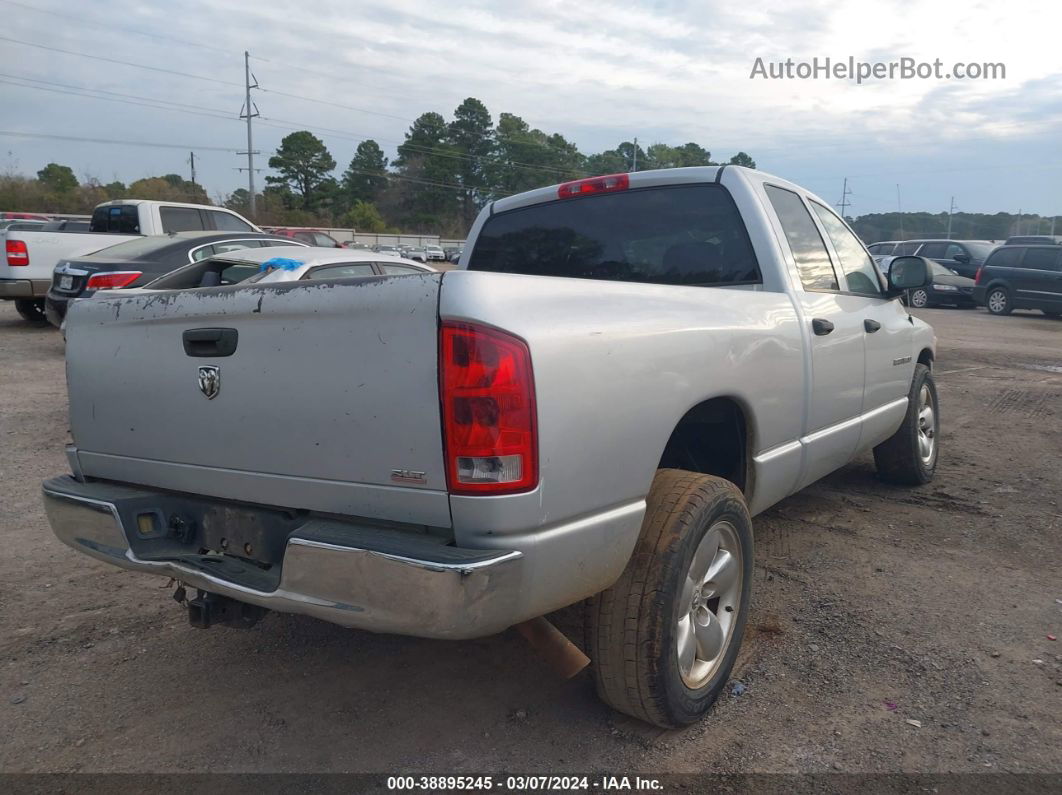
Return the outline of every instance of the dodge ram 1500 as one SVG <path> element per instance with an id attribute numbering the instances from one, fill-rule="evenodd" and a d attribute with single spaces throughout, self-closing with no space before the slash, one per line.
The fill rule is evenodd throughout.
<path id="1" fill-rule="evenodd" d="M 751 597 L 754 541 L 750 517 L 872 449 L 882 479 L 920 485 L 933 477 L 939 453 L 933 329 L 907 313 L 897 297 L 928 280 L 926 260 L 899 256 L 883 278 L 862 243 L 826 202 L 784 180 L 754 170 L 724 166 L 640 172 L 579 180 L 490 202 L 473 225 L 458 271 L 221 287 L 102 297 L 75 303 L 68 316 L 69 474 L 44 482 L 44 502 L 54 532 L 68 545 L 101 561 L 178 579 L 194 624 L 249 624 L 267 609 L 312 615 L 352 628 L 439 638 L 480 637 L 586 599 L 587 645 L 599 694 L 618 710 L 666 727 L 697 721 L 725 685 L 743 635 Z"/>

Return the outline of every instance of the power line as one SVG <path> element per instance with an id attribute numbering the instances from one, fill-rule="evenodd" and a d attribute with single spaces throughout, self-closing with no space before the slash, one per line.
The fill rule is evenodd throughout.
<path id="1" fill-rule="evenodd" d="M 180 143 L 182 144 L 124 140 L 76 136 L 71 136 L 23 131 L 0 130 L 0 136 L 45 139 L 104 144 L 111 144 L 133 146 L 180 149 L 187 150 L 191 149 L 224 152 L 235 152 L 231 147 L 223 147 L 195 144 Z"/>
<path id="2" fill-rule="evenodd" d="M 244 85 L 211 77 L 184 72 L 70 50 L 8 37 L 0 36 L 0 40 L 49 51 L 142 69 L 229 86 L 245 88 Z M 273 89 L 259 89 L 269 93 L 294 99 L 412 123 L 416 121 L 407 118 L 299 94 Z M 525 137 L 506 136 L 507 140 L 514 143 L 521 143 L 545 149 L 549 149 L 548 144 Z M 543 170 L 551 170 L 561 174 L 572 173 L 570 169 L 544 164 L 540 166 L 526 163 L 516 164 Z"/>
<path id="3" fill-rule="evenodd" d="M 0 78 L 0 83 L 31 89 L 37 91 L 44 91 L 90 99 L 102 100 L 156 109 L 169 110 L 210 118 L 225 119 L 232 119 L 233 117 L 219 115 L 180 108 L 172 108 L 167 106 L 110 97 L 97 96 L 38 85 L 29 85 Z"/>
<path id="4" fill-rule="evenodd" d="M 198 80 L 229 86 L 243 88 L 242 84 L 211 77 L 132 62 L 55 47 L 4 36 L 0 36 L 0 40 L 24 46 L 116 64 L 128 66 Z"/>

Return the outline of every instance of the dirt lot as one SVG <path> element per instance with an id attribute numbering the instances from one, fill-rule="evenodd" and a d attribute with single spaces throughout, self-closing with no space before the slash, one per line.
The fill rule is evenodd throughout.
<path id="1" fill-rule="evenodd" d="M 119 571 L 74 553 L 51 536 L 40 506 L 39 482 L 66 469 L 63 447 L 67 429 L 62 342 L 57 332 L 21 323 L 10 303 L 0 303 L 0 539 L 0 771 L 692 772 L 697 771 L 1019 771 L 1062 772 L 1062 644 L 1046 637 L 1062 634 L 1062 323 L 1028 312 L 1001 319 L 980 311 L 924 310 L 940 337 L 938 375 L 943 414 L 942 460 L 935 483 L 912 491 L 882 485 L 868 456 L 759 517 L 752 628 L 735 675 L 748 691 L 724 696 L 703 723 L 685 731 L 661 732 L 615 714 L 597 702 L 586 680 L 556 681 L 513 631 L 474 642 L 437 642 L 353 632 L 305 618 L 272 615 L 252 630 L 192 630 L 161 579 Z M 557 618 L 566 629 L 576 630 L 580 614 L 572 608 Z"/>

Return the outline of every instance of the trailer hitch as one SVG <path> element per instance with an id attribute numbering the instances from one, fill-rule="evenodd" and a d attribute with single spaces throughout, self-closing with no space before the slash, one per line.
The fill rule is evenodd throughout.
<path id="1" fill-rule="evenodd" d="M 197 596 L 187 602 L 189 623 L 195 628 L 206 629 L 218 625 L 247 629 L 253 627 L 269 611 L 265 608 L 238 601 L 231 598 L 197 589 Z"/>

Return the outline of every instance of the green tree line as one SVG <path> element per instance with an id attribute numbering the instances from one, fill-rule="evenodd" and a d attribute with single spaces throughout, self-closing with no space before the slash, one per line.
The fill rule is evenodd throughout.
<path id="1" fill-rule="evenodd" d="M 392 161 L 375 140 L 365 140 L 357 145 L 345 170 L 337 174 L 337 161 L 321 140 L 307 130 L 288 134 L 268 162 L 273 172 L 257 206 L 259 221 L 335 225 L 367 231 L 405 230 L 463 237 L 483 204 L 492 199 L 585 176 L 670 167 L 716 165 L 709 151 L 693 141 L 676 147 L 658 142 L 643 149 L 628 140 L 605 152 L 585 154 L 561 134 L 541 131 L 514 114 L 502 112 L 496 121 L 481 100 L 469 97 L 456 108 L 450 120 L 435 112 L 422 113 L 409 128 Z M 230 194 L 225 206 L 248 213 L 248 193 L 241 189 Z M 742 151 L 725 162 L 755 167 L 755 161 Z"/>
<path id="2" fill-rule="evenodd" d="M 1053 229 L 1056 234 L 1062 234 L 1062 220 L 1031 214 L 1020 215 L 1001 212 L 990 214 L 961 212 L 953 214 L 950 227 L 952 239 L 983 240 L 994 240 L 1001 241 L 1012 235 L 1023 234 L 1051 234 Z M 849 220 L 857 234 L 868 243 L 886 240 L 933 238 L 944 238 L 948 236 L 948 213 L 906 212 L 891 212 L 866 214 Z"/>

